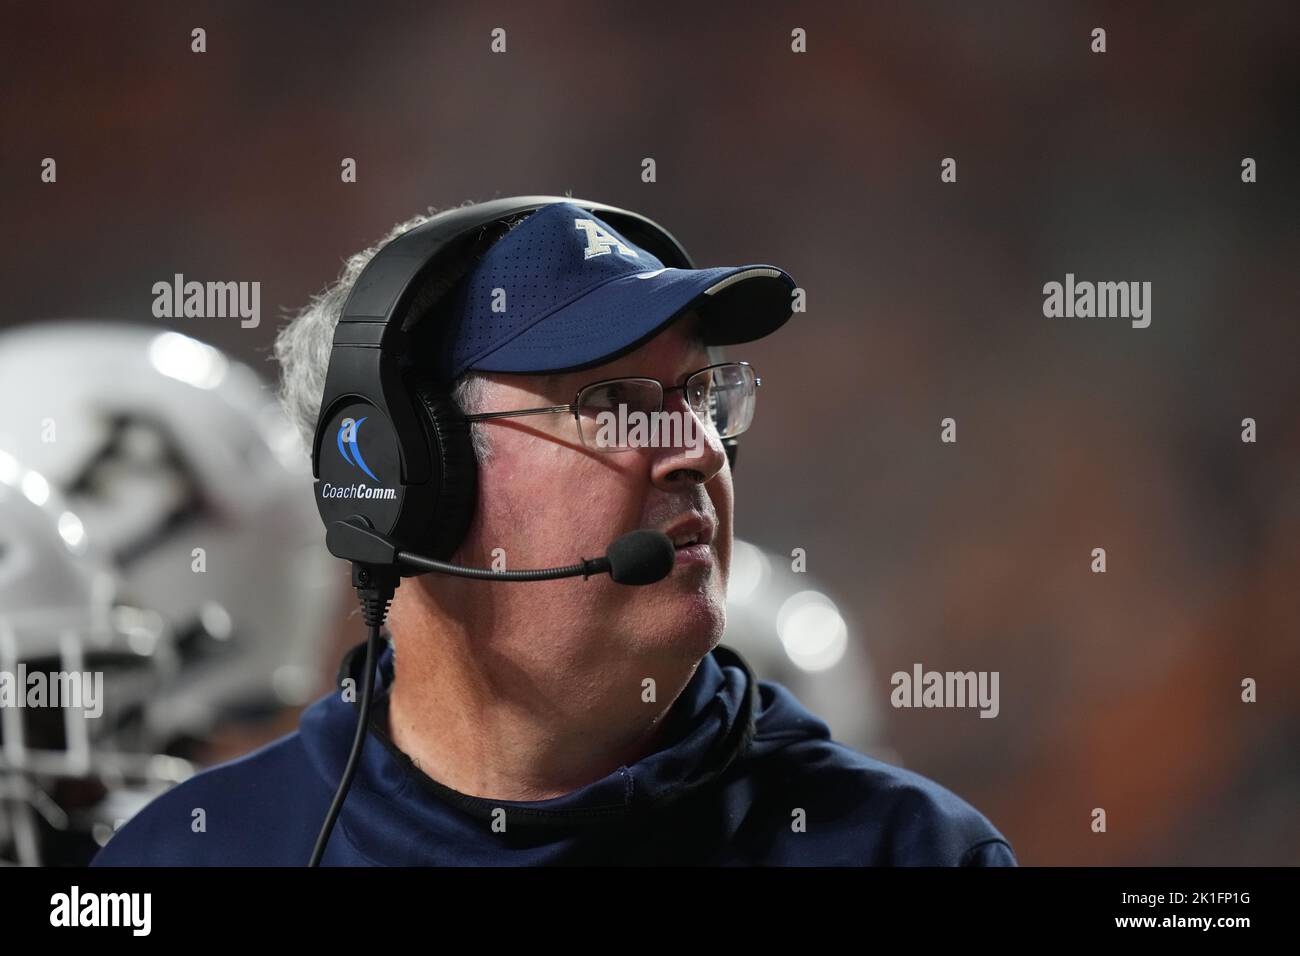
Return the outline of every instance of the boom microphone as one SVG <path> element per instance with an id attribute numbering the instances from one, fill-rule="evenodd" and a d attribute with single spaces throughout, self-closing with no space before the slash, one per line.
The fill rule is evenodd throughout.
<path id="1" fill-rule="evenodd" d="M 676 551 L 668 535 L 652 529 L 640 529 L 627 533 L 610 544 L 604 557 L 580 560 L 575 564 L 559 567 L 510 571 L 468 567 L 434 559 L 414 552 L 399 549 L 388 539 L 374 531 L 364 517 L 355 515 L 347 519 L 333 522 L 327 532 L 326 545 L 332 554 L 343 559 L 375 565 L 399 565 L 473 579 L 503 581 L 537 581 L 608 573 L 615 582 L 630 585 L 647 585 L 661 580 L 670 573 L 675 563 Z"/>
<path id="2" fill-rule="evenodd" d="M 548 580 L 581 575 L 584 579 L 594 574 L 608 573 L 616 583 L 631 585 L 644 585 L 657 582 L 670 574 L 675 562 L 675 549 L 670 538 L 664 533 L 647 529 L 640 529 L 624 535 L 611 544 L 602 558 L 580 560 L 579 564 L 543 569 L 504 571 L 466 567 L 436 560 L 407 551 L 398 551 L 396 556 L 399 563 L 425 570 L 484 580 L 513 581 L 529 581 Z"/>

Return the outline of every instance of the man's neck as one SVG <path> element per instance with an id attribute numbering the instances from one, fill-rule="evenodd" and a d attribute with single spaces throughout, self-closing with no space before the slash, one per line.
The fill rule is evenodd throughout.
<path id="1" fill-rule="evenodd" d="M 529 660 L 490 651 L 495 646 L 509 646 L 507 642 L 478 639 L 472 652 L 466 636 L 446 632 L 435 634 L 395 633 L 397 656 L 388 712 L 388 732 L 395 745 L 409 756 L 420 770 L 447 787 L 472 796 L 514 801 L 539 801 L 571 793 L 666 746 L 662 733 L 669 710 L 695 671 L 688 663 L 662 667 L 596 660 Z M 653 678 L 655 693 L 647 696 L 645 678 Z M 533 641 L 523 647 L 547 646 Z"/>

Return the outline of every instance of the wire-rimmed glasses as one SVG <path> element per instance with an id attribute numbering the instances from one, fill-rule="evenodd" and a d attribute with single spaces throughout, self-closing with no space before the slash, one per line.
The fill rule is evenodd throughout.
<path id="1" fill-rule="evenodd" d="M 585 447 L 602 452 L 616 452 L 660 443 L 652 439 L 663 432 L 656 430 L 656 422 L 667 427 L 662 417 L 681 414 L 664 411 L 664 402 L 671 393 L 681 392 L 696 420 L 719 439 L 733 438 L 747 430 L 752 422 L 756 403 L 756 391 L 762 381 L 747 362 L 728 362 L 711 365 L 689 374 L 681 384 L 669 386 L 657 379 L 639 376 L 614 378 L 591 383 L 580 388 L 571 404 L 544 407 L 470 414 L 465 417 L 470 422 L 548 414 L 572 414 L 575 420 L 581 442 Z M 683 422 L 679 435 L 688 435 L 693 424 Z M 688 436 L 682 443 L 690 444 Z"/>

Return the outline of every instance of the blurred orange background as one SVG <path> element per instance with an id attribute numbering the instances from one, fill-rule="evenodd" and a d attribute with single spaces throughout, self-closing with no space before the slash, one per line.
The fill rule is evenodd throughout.
<path id="1" fill-rule="evenodd" d="M 0 162 L 6 295 L 0 325 L 74 315 L 150 322 L 153 282 L 186 279 L 261 281 L 262 324 L 244 330 L 237 319 L 175 319 L 174 327 L 225 348 L 273 378 L 268 346 L 285 317 L 336 276 L 343 259 L 417 212 L 498 196 L 565 192 L 642 211 L 675 233 L 701 265 L 775 262 L 807 289 L 808 310 L 775 336 L 738 351 L 763 374 L 762 406 L 737 470 L 737 533 L 780 555 L 799 547 L 871 662 L 859 692 L 883 706 L 882 738 L 894 758 L 968 798 L 1006 834 L 1023 864 L 1294 864 L 1300 861 L 1300 333 L 1297 92 L 1300 88 L 1300 8 L 1292 4 L 641 4 L 128 4 L 7 4 Z M 1000 671 L 1001 714 L 888 708 L 890 672 L 926 669 Z M 1080 279 L 1152 282 L 1152 321 L 1044 318 L 1042 286 L 1071 272 Z M 39 182 L 43 157 L 58 159 L 57 185 Z M 357 159 L 358 183 L 340 182 L 342 158 Z M 940 183 L 942 158 L 957 159 L 958 182 Z M 942 418 L 957 420 L 957 443 L 939 442 Z M 1089 571 L 1094 547 L 1107 549 L 1107 574 Z M 192 28 L 207 30 L 207 53 L 190 52 Z M 1258 183 L 1240 181 L 1245 156 L 1258 161 Z M 1107 833 L 1091 832 L 1092 808 L 1107 809 Z M 1242 418 L 1258 421 L 1258 442 L 1241 442 Z M 1089 51 L 1094 27 L 1107 30 L 1107 53 Z M 1258 703 L 1240 701 L 1245 677 L 1259 682 Z M 807 30 L 807 53 L 791 52 L 792 29 Z M 507 52 L 489 51 L 494 27 L 506 29 Z M 656 159 L 657 182 L 641 182 L 643 158 Z"/>

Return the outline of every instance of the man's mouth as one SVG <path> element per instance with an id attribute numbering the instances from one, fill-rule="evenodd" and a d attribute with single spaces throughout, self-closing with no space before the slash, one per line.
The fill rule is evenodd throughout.
<path id="1" fill-rule="evenodd" d="M 676 565 L 707 564 L 712 563 L 713 551 L 711 545 L 715 532 L 714 522 L 696 511 L 680 517 L 663 530 L 671 539 L 676 549 Z"/>
<path id="2" fill-rule="evenodd" d="M 675 547 L 680 548 L 698 544 L 710 544 L 715 534 L 714 522 L 698 512 L 690 512 L 679 517 L 661 530 L 670 537 Z"/>

